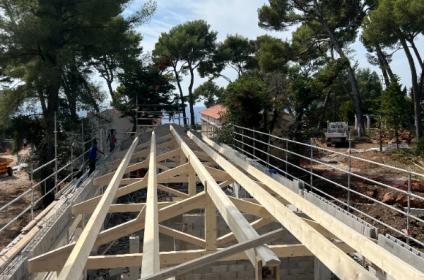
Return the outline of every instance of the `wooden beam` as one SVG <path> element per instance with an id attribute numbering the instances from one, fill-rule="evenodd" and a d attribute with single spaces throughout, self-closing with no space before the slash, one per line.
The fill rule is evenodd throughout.
<path id="1" fill-rule="evenodd" d="M 231 177 L 229 174 L 222 170 L 217 169 L 213 167 L 207 166 L 205 166 L 208 171 L 216 181 L 225 181 L 231 179 Z"/>
<path id="2" fill-rule="evenodd" d="M 159 246 L 159 232 L 157 196 L 157 171 L 156 152 L 155 133 L 152 131 L 150 154 L 149 161 L 148 182 L 146 205 L 145 225 L 143 243 L 143 250 L 144 258 L 141 265 L 141 278 L 157 273 L 160 269 Z"/>
<path id="3" fill-rule="evenodd" d="M 230 197 L 231 200 L 236 206 L 240 211 L 249 214 L 254 215 L 258 217 L 269 217 L 271 216 L 267 210 L 261 205 L 247 200 L 235 198 L 236 197 Z"/>
<path id="4" fill-rule="evenodd" d="M 109 173 L 96 177 L 93 181 L 93 186 L 103 186 L 103 185 L 108 183 L 112 177 L 114 173 L 115 172 L 109 172 Z M 147 159 L 140 162 L 134 163 L 128 166 L 125 171 L 125 174 L 129 173 L 142 168 L 147 168 L 148 166 L 148 161 Z M 179 149 L 173 149 L 175 150 L 165 152 L 161 154 L 157 157 L 157 161 L 160 162 L 167 159 L 174 157 L 179 154 Z"/>
<path id="5" fill-rule="evenodd" d="M 217 248 L 217 210 L 212 200 L 211 200 L 209 196 L 206 200 L 204 216 L 204 227 L 206 244 L 205 249 L 208 250 L 216 250 Z"/>
<path id="6" fill-rule="evenodd" d="M 193 168 L 190 166 L 188 170 L 188 177 L 189 175 L 188 182 L 188 192 L 189 196 L 192 196 L 196 194 L 197 190 L 197 179 L 196 174 Z"/>
<path id="7" fill-rule="evenodd" d="M 190 234 L 186 233 L 183 232 L 163 225 L 159 225 L 159 229 L 160 233 L 174 238 L 194 245 L 203 248 L 207 245 L 205 240 Z"/>
<path id="8" fill-rule="evenodd" d="M 189 195 L 185 193 L 172 188 L 164 185 L 162 184 L 158 184 L 158 190 L 165 192 L 172 195 L 176 197 L 180 197 L 185 198 L 189 197 Z"/>
<path id="9" fill-rule="evenodd" d="M 216 240 L 216 244 L 218 247 L 222 247 L 229 243 L 234 241 L 236 238 L 232 232 L 230 232 L 226 234 L 221 236 Z M 260 218 L 256 220 L 250 223 L 250 225 L 255 229 L 259 229 L 276 221 L 274 219 Z"/>
<path id="10" fill-rule="evenodd" d="M 303 244 L 335 274 L 342 279 L 375 279 L 373 275 L 341 250 L 307 223 L 290 210 L 290 209 L 269 193 L 248 176 L 219 154 L 191 133 L 188 133 L 189 137 L 204 151 L 237 182 L 269 212 L 278 221 Z M 279 184 L 280 189 L 284 188 Z"/>
<path id="11" fill-rule="evenodd" d="M 37 269 L 43 271 L 49 271 L 48 267 L 55 266 L 62 266 L 68 256 L 75 245 L 75 241 L 58 248 L 35 257 L 28 261 L 28 267 L 30 272 L 33 272 Z M 142 210 L 138 217 L 129 221 L 103 231 L 98 235 L 95 246 L 99 246 L 120 238 L 127 236 L 144 229 L 144 213 Z M 194 196 L 174 203 L 159 210 L 158 222 L 162 222 L 192 210 L 203 208 L 205 203 L 205 191 Z"/>
<path id="12" fill-rule="evenodd" d="M 279 182 L 251 165 L 247 161 L 239 159 L 230 149 L 225 149 L 208 139 L 203 140 L 220 152 L 224 154 L 249 174 L 266 184 L 269 188 L 292 204 L 340 239 L 353 248 L 371 262 L 391 276 L 396 279 L 424 279 L 424 273 L 418 270 L 403 260 L 392 254 L 365 236 L 355 231 L 347 225 L 331 216 L 331 215 L 312 203 L 285 187 Z M 261 203 L 264 207 L 267 204 Z M 321 260 L 324 264 L 326 262 Z"/>
<path id="13" fill-rule="evenodd" d="M 181 264 L 171 268 L 165 269 L 153 275 L 146 277 L 141 277 L 142 280 L 158 280 L 167 279 L 168 277 L 177 276 L 184 274 L 193 270 L 198 269 L 207 265 L 210 265 L 219 260 L 223 258 L 258 246 L 271 241 L 277 238 L 281 235 L 283 231 L 282 228 L 274 231 L 270 232 L 251 240 L 236 244 L 222 250 L 216 252 Z"/>
<path id="14" fill-rule="evenodd" d="M 142 252 L 137 254 L 126 254 L 108 255 L 90 256 L 87 262 L 86 270 L 108 269 L 132 267 L 139 267 L 143 257 Z M 160 252 L 161 267 L 167 267 L 177 265 L 215 252 L 201 249 L 196 250 L 174 251 Z M 313 256 L 311 252 L 305 248 L 302 244 L 292 244 L 288 245 L 268 245 L 269 248 L 277 255 L 281 258 L 296 257 Z M 63 267 L 63 262 L 47 262 L 42 266 L 33 266 L 29 268 L 31 273 L 50 271 L 58 271 Z M 219 261 L 225 262 L 228 261 L 232 261 L 249 260 L 243 251 L 230 256 L 225 257 Z M 347 253 L 353 253 L 354 251 L 350 247 L 343 243 L 337 243 L 335 244 Z M 217 250 L 224 250 L 221 248 Z"/>
<path id="15" fill-rule="evenodd" d="M 203 185 L 204 185 L 207 193 L 214 203 L 221 215 L 240 243 L 248 240 L 257 238 L 259 235 L 250 225 L 244 216 L 239 211 L 219 186 L 211 175 L 193 152 L 179 135 L 177 131 L 176 131 L 171 124 L 171 131 L 182 151 L 195 171 Z M 277 256 L 270 250 L 264 246 L 260 246 L 254 250 L 250 249 L 247 253 L 249 259 L 256 268 L 258 263 L 260 260 L 264 265 L 275 266 L 280 262 Z M 257 253 L 258 259 L 255 257 Z"/>
<path id="16" fill-rule="evenodd" d="M 104 220 L 107 214 L 109 208 L 112 203 L 119 186 L 120 181 L 122 178 L 139 139 L 136 137 L 132 143 L 111 181 L 84 229 L 82 233 L 71 252 L 63 268 L 58 277 L 61 280 L 66 280 L 79 279 L 84 269 L 86 262 L 95 243 L 97 236 L 101 229 Z"/>
<path id="17" fill-rule="evenodd" d="M 187 162 L 186 164 L 180 165 L 176 167 L 162 172 L 157 175 L 157 179 L 159 183 L 171 181 L 174 176 L 187 173 L 187 169 L 189 165 Z M 122 187 L 117 190 L 115 198 L 118 198 L 133 192 L 143 189 L 147 187 L 147 180 L 142 179 L 130 184 L 126 186 Z M 72 213 L 74 214 L 86 211 L 94 206 L 95 207 L 102 196 L 100 195 L 95 197 L 94 197 L 85 201 L 75 204 L 72 208 Z M 181 179 L 175 179 L 175 181 L 181 181 Z"/>

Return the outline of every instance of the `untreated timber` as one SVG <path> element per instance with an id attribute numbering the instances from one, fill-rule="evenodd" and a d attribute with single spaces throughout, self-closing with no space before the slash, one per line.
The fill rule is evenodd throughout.
<path id="1" fill-rule="evenodd" d="M 239 211 L 219 186 L 211 175 L 193 152 L 179 135 L 177 131 L 171 126 L 171 131 L 185 156 L 195 171 L 200 180 L 205 187 L 207 193 L 213 202 L 223 218 L 236 237 L 239 242 L 241 242 L 257 238 L 259 235 L 250 225 L 244 216 Z M 258 246 L 254 251 L 250 250 L 246 252 L 252 264 L 256 267 L 259 260 L 265 266 L 275 266 L 279 264 L 279 258 L 270 250 L 264 246 Z M 257 253 L 258 260 L 256 257 Z"/>
<path id="2" fill-rule="evenodd" d="M 193 134 L 189 132 L 189 137 L 221 167 L 253 197 L 277 220 L 297 239 L 307 248 L 336 275 L 342 279 L 374 279 L 377 278 L 337 247 L 330 241 L 297 215 L 248 176 L 219 154 L 199 139 Z M 284 188 L 280 185 L 280 189 Z"/>
<path id="3" fill-rule="evenodd" d="M 63 265 L 72 249 L 74 248 L 75 242 L 71 243 L 40 255 L 33 258 L 28 261 L 28 267 L 30 272 L 41 271 L 48 271 L 59 270 Z M 141 218 L 136 218 L 122 224 L 113 227 L 103 231 L 98 235 L 95 246 L 99 246 L 107 243 L 122 237 L 127 236 L 144 229 L 144 212 L 141 212 L 139 216 Z M 205 192 L 195 194 L 197 195 L 174 203 L 159 210 L 158 222 L 162 222 L 187 212 L 196 209 L 200 209 L 204 207 L 205 199 Z M 53 267 L 56 269 L 51 269 Z"/>
<path id="4" fill-rule="evenodd" d="M 156 145 L 154 132 L 152 132 L 148 174 L 148 182 L 146 202 L 145 221 L 145 225 L 143 243 L 143 250 L 144 258 L 141 264 L 141 277 L 145 277 L 156 273 L 160 270 L 159 247 L 159 228 L 158 217 L 157 172 Z"/>
<path id="5" fill-rule="evenodd" d="M 61 280 L 66 280 L 79 279 L 84 269 L 86 262 L 95 243 L 97 236 L 101 229 L 104 220 L 107 214 L 109 208 L 112 203 L 119 186 L 119 184 L 123 176 L 132 154 L 138 142 L 138 137 L 136 137 L 130 147 L 103 195 L 84 229 L 66 261 L 64 266 L 58 277 Z"/>
<path id="6" fill-rule="evenodd" d="M 283 229 L 278 229 L 271 232 L 265 234 L 254 239 L 243 242 L 236 244 L 224 249 L 208 255 L 195 259 L 161 271 L 153 275 L 146 277 L 142 276 L 141 280 L 159 280 L 166 279 L 169 277 L 181 275 L 191 271 L 211 264 L 225 257 L 247 250 L 247 249 L 256 247 L 267 242 L 269 242 L 279 237 L 283 233 Z"/>

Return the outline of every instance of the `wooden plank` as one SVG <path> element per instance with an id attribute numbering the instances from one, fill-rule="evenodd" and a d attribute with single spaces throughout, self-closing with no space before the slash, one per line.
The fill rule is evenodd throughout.
<path id="1" fill-rule="evenodd" d="M 62 267 L 68 256 L 75 245 L 75 241 L 71 243 L 40 255 L 33 258 L 28 261 L 28 268 L 30 272 L 41 271 L 51 271 L 51 267 Z M 122 237 L 128 236 L 144 229 L 144 212 L 141 211 L 138 217 L 129 221 L 103 231 L 98 235 L 95 246 L 99 246 L 107 243 Z M 172 204 L 159 210 L 159 214 L 158 221 L 162 222 L 187 212 L 196 209 L 200 209 L 204 207 L 205 201 L 205 191 L 194 196 Z"/>
<path id="2" fill-rule="evenodd" d="M 186 164 L 180 165 L 176 167 L 162 172 L 157 175 L 157 179 L 159 183 L 164 182 L 170 181 L 174 176 L 182 174 L 186 174 L 189 165 L 187 162 Z M 118 198 L 133 192 L 143 189 L 147 187 L 147 180 L 142 179 L 130 184 L 126 186 L 119 188 L 116 194 L 115 198 Z M 101 195 L 94 197 L 85 201 L 75 204 L 72 208 L 72 213 L 75 214 L 85 212 L 95 207 L 102 196 Z M 180 179 L 176 180 L 174 181 L 182 181 Z"/>
<path id="3" fill-rule="evenodd" d="M 63 268 L 58 277 L 59 280 L 67 280 L 78 279 L 81 275 L 84 269 L 86 262 L 95 243 L 97 236 L 101 229 L 104 220 L 107 214 L 109 208 L 112 203 L 119 186 L 119 184 L 123 176 L 132 154 L 138 142 L 138 137 L 136 137 L 131 145 L 102 197 L 75 245 L 70 254 Z"/>
<path id="4" fill-rule="evenodd" d="M 253 197 L 277 220 L 318 258 L 335 274 L 342 279 L 373 279 L 377 278 L 347 255 L 330 241 L 294 213 L 286 206 L 265 190 L 261 186 L 223 157 L 191 133 L 188 133 L 190 138 L 218 164 L 222 168 L 228 172 L 233 178 L 237 182 Z M 280 183 L 278 188 L 283 189 Z"/>
<path id="5" fill-rule="evenodd" d="M 114 172 L 109 172 L 109 173 L 96 177 L 93 181 L 93 186 L 99 186 L 97 187 L 103 186 L 103 185 L 108 183 L 114 174 Z M 128 166 L 125 171 L 125 174 L 129 173 L 142 168 L 147 168 L 148 166 L 148 161 L 147 159 L 140 162 L 134 163 Z M 157 156 L 157 161 L 160 162 L 164 160 L 169 159 L 178 155 L 179 153 L 179 149 L 173 149 L 175 150 L 165 152 Z"/>
<path id="6" fill-rule="evenodd" d="M 185 156 L 195 171 L 203 185 L 204 185 L 207 193 L 214 203 L 221 215 L 240 243 L 248 240 L 257 238 L 259 235 L 250 225 L 244 216 L 239 211 L 219 186 L 211 175 L 193 152 L 179 135 L 177 131 L 176 131 L 171 124 L 171 131 Z M 255 268 L 260 260 L 264 265 L 274 266 L 280 263 L 277 256 L 270 250 L 264 246 L 259 246 L 254 250 L 250 249 L 247 253 L 249 259 Z M 257 254 L 258 260 L 256 257 Z"/>
<path id="7" fill-rule="evenodd" d="M 143 250 L 144 258 L 141 265 L 141 277 L 146 277 L 156 273 L 160 270 L 159 247 L 159 233 L 157 187 L 157 170 L 155 134 L 156 133 L 152 132 L 148 176 L 148 184 L 146 202 L 145 225 L 143 243 Z"/>
<path id="8" fill-rule="evenodd" d="M 109 209 L 108 213 L 128 213 L 137 212 L 137 213 L 141 211 L 145 205 L 145 203 L 129 203 L 125 204 L 112 204 Z M 83 209 L 77 209 L 76 211 L 72 211 L 74 215 L 83 214 L 89 214 L 93 212 L 95 208 L 95 205 L 90 205 L 90 207 L 87 207 Z M 175 202 L 169 201 L 165 201 L 161 202 L 158 202 L 158 205 L 159 209 L 170 205 L 174 203 Z"/>
<path id="9" fill-rule="evenodd" d="M 249 174 L 261 181 L 276 193 L 285 199 L 303 212 L 340 239 L 353 248 L 362 255 L 369 261 L 373 263 L 388 274 L 396 279 L 403 279 L 407 280 L 414 279 L 424 279 L 424 273 L 418 270 L 403 260 L 392 254 L 371 240 L 351 228 L 347 225 L 333 217 L 329 214 L 299 195 L 293 192 L 274 179 L 243 160 L 235 156 L 233 150 L 225 149 L 208 139 L 203 140 L 213 147 L 221 153 L 224 154 Z"/>
<path id="10" fill-rule="evenodd" d="M 197 190 L 197 178 L 194 169 L 190 166 L 188 170 L 188 177 L 189 175 L 188 182 L 188 192 L 189 196 L 192 196 L 196 194 Z"/>
<path id="11" fill-rule="evenodd" d="M 205 166 L 208 171 L 216 181 L 221 181 L 219 182 L 225 181 L 231 179 L 231 177 L 229 174 L 222 170 L 217 169 L 213 167 L 207 166 Z"/>
<path id="12" fill-rule="evenodd" d="M 163 225 L 159 225 L 159 229 L 160 233 L 174 238 L 194 245 L 203 248 L 207 245 L 205 240 L 190 234 L 186 233 L 183 232 Z"/>
<path id="13" fill-rule="evenodd" d="M 206 244 L 205 249 L 208 250 L 216 250 L 217 248 L 217 217 L 216 208 L 212 200 L 208 197 L 206 200 L 205 210 L 204 214 L 205 236 Z"/>
<path id="14" fill-rule="evenodd" d="M 189 195 L 183 192 L 177 190 L 170 187 L 168 187 L 162 184 L 158 184 L 158 190 L 165 192 L 172 195 L 176 197 L 180 197 L 185 198 L 189 197 Z"/>
<path id="15" fill-rule="evenodd" d="M 205 266 L 210 265 L 222 258 L 235 254 L 271 241 L 277 238 L 281 235 L 283 231 L 282 229 L 278 229 L 260 236 L 254 239 L 239 243 L 231 246 L 222 250 L 216 252 L 181 264 L 171 268 L 165 269 L 153 275 L 146 277 L 141 277 L 142 280 L 158 280 L 167 279 L 168 277 L 177 276 L 184 274 L 193 270 L 201 268 Z"/>
<path id="16" fill-rule="evenodd" d="M 226 234 L 221 236 L 216 240 L 216 244 L 218 247 L 222 247 L 229 243 L 234 241 L 236 238 L 232 232 L 230 232 Z M 250 223 L 250 224 L 254 229 L 258 229 L 275 222 L 274 219 L 260 218 L 256 220 Z"/>
<path id="17" fill-rule="evenodd" d="M 107 269 L 133 267 L 139 267 L 143 257 L 143 253 L 133 254 L 102 255 L 98 256 L 90 256 L 87 262 L 86 270 L 90 270 Z M 174 251 L 162 252 L 160 253 L 161 267 L 167 267 L 176 265 L 213 253 L 214 251 L 201 250 L 196 250 Z M 277 255 L 281 258 L 313 256 L 311 252 L 306 247 L 301 244 L 291 244 L 289 245 L 268 245 L 269 248 Z M 31 268 L 31 273 L 50 271 L 59 271 L 64 263 L 50 262 L 43 266 L 36 266 Z M 230 261 L 249 260 L 243 251 L 230 256 L 225 257 L 219 261 L 225 262 Z M 336 243 L 336 245 L 347 253 L 353 253 L 354 251 L 350 247 L 343 243 Z M 221 248 L 217 250 L 222 250 Z"/>

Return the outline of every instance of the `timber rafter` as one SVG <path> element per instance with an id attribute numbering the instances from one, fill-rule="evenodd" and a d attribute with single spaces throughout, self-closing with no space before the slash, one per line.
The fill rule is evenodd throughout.
<path id="1" fill-rule="evenodd" d="M 140 268 L 140 279 L 168 279 L 219 261 L 247 260 L 254 266 L 256 279 L 261 279 L 264 271 L 270 272 L 271 279 L 279 279 L 279 263 L 281 257 L 315 256 L 341 279 L 376 279 L 365 267 L 355 261 L 349 254 L 359 253 L 365 257 L 368 264 L 372 264 L 396 279 L 424 279 L 424 274 L 326 213 L 270 177 L 239 158 L 232 152 L 206 138 L 202 140 L 189 131 L 186 136 L 179 127 L 170 126 L 169 134 L 161 135 L 152 132 L 150 141 L 140 144 L 136 137 L 127 152 L 118 152 L 109 164 L 112 171 L 95 178 L 91 187 L 97 189 L 98 195 L 72 206 L 72 214 L 81 221 L 81 216 L 90 215 L 79 237 L 68 244 L 29 259 L 28 268 L 31 273 L 56 271 L 59 279 L 80 279 L 84 270 L 110 269 L 132 267 Z M 112 255 L 94 255 L 92 249 L 141 232 L 143 237 L 143 252 Z M 172 224 L 164 222 L 193 211 L 204 214 L 204 236 L 197 236 L 185 228 L 176 228 Z M 160 251 L 160 233 L 196 248 L 191 250 Z M 101 230 L 107 213 L 134 213 L 134 218 L 109 228 Z M 224 190 L 236 183 L 244 188 L 254 199 L 242 199 L 227 195 Z M 115 202 L 119 198 L 141 190 L 147 191 L 146 201 L 136 201 L 129 203 Z M 268 244 L 288 232 L 298 240 L 299 244 Z M 217 220 L 222 218 L 231 231 L 218 237 Z M 256 231 L 271 224 L 279 224 L 281 229 L 261 235 Z M 145 171 L 138 178 L 124 177 L 141 170 Z M 257 217 L 249 223 L 245 215 Z M 294 205 L 299 211 L 290 210 L 289 205 Z"/>

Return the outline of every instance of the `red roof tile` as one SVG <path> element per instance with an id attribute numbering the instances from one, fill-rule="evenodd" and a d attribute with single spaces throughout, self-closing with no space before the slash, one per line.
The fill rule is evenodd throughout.
<path id="1" fill-rule="evenodd" d="M 215 119 L 219 119 L 226 113 L 227 109 L 224 105 L 218 104 L 201 111 L 201 115 L 210 117 Z"/>

